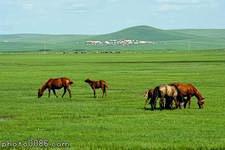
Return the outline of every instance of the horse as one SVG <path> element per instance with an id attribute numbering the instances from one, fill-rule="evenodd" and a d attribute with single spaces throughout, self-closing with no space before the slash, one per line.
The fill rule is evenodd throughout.
<path id="1" fill-rule="evenodd" d="M 175 102 L 176 108 L 179 106 L 180 106 L 177 100 L 178 92 L 176 87 L 171 85 L 164 84 L 160 85 L 154 88 L 152 97 L 150 101 L 152 111 L 153 110 L 156 108 L 156 104 L 157 98 L 160 98 L 160 110 L 161 110 L 165 108 L 171 109 L 172 107 L 172 103 L 173 99 Z M 164 105 L 164 98 L 166 101 L 166 105 Z"/>
<path id="2" fill-rule="evenodd" d="M 88 83 L 92 89 L 94 93 L 94 98 L 96 98 L 96 89 L 97 89 L 101 88 L 102 90 L 102 94 L 103 92 L 102 96 L 103 98 L 105 94 L 106 97 L 106 90 L 108 87 L 107 83 L 105 83 L 107 82 L 103 80 L 93 81 L 95 80 L 86 79 L 84 82 Z"/>
<path id="3" fill-rule="evenodd" d="M 191 99 L 194 95 L 196 97 L 198 101 L 197 103 L 199 107 L 199 109 L 203 108 L 204 102 L 205 102 L 204 99 L 205 99 L 199 91 L 193 84 L 187 83 L 173 83 L 169 85 L 177 86 L 175 87 L 177 88 L 179 92 L 178 93 L 178 97 L 179 101 L 184 101 L 184 107 L 185 109 L 188 102 L 188 108 L 190 108 L 191 100 Z M 184 97 L 187 97 L 185 100 Z"/>
<path id="4" fill-rule="evenodd" d="M 149 100 L 152 98 L 154 89 L 150 89 L 147 91 L 145 91 L 144 96 L 146 98 L 145 101 L 144 109 L 146 109 L 146 106 Z"/>
<path id="5" fill-rule="evenodd" d="M 42 97 L 43 94 L 46 89 L 48 89 L 48 97 L 50 97 L 51 90 L 52 90 L 55 96 L 58 97 L 56 94 L 55 90 L 58 89 L 64 88 L 64 93 L 62 94 L 62 98 L 65 94 L 67 90 L 69 92 L 69 96 L 71 99 L 71 92 L 70 87 L 73 83 L 74 82 L 70 79 L 65 77 L 60 77 L 62 78 L 51 78 L 39 89 L 38 90 L 38 98 Z"/>

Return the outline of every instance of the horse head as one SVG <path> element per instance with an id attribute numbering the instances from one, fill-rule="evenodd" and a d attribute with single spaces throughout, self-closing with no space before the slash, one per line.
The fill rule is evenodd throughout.
<path id="1" fill-rule="evenodd" d="M 198 104 L 200 109 L 203 108 L 204 103 L 205 105 L 205 100 L 204 99 L 206 98 L 202 97 L 198 102 Z"/>
<path id="2" fill-rule="evenodd" d="M 41 89 L 38 89 L 38 98 L 40 98 L 43 94 L 43 92 L 41 92 Z"/>
<path id="3" fill-rule="evenodd" d="M 83 82 L 90 83 L 91 80 L 88 78 Z"/>
<path id="4" fill-rule="evenodd" d="M 148 91 L 145 91 L 144 94 L 144 98 L 146 98 L 147 100 L 148 96 Z"/>

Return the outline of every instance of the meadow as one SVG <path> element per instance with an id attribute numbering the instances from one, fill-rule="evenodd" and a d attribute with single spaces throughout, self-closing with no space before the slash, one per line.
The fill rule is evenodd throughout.
<path id="1" fill-rule="evenodd" d="M 0 123 L 0 143 L 8 141 L 27 141 L 31 139 L 43 139 L 47 140 L 51 143 L 62 142 L 66 142 L 70 143 L 70 147 L 64 149 L 213 149 L 225 149 L 225 99 L 224 95 L 225 87 L 225 50 L 211 50 L 206 51 L 171 51 L 125 52 L 114 54 L 100 54 L 90 53 L 84 54 L 64 53 L 38 53 L 33 52 L 29 53 L 4 53 L 0 54 Z M 193 83 L 201 92 L 204 96 L 206 101 L 204 109 L 198 109 L 196 98 L 192 98 L 191 109 L 182 109 L 157 111 L 144 110 L 144 91 L 163 83 L 171 83 L 173 82 L 182 82 Z M 70 99 L 67 92 L 64 98 L 57 98 L 52 94 L 50 98 L 47 97 L 47 93 L 40 99 L 37 98 L 37 91 L 46 80 L 51 77 L 62 77 L 65 76 L 71 78 L 74 82 L 72 88 L 72 98 Z M 101 90 L 97 91 L 97 98 L 93 98 L 93 94 L 91 88 L 83 81 L 87 78 L 94 79 L 103 79 L 108 81 L 109 86 L 107 98 L 101 98 Z M 57 91 L 58 95 L 62 94 L 63 90 Z"/>

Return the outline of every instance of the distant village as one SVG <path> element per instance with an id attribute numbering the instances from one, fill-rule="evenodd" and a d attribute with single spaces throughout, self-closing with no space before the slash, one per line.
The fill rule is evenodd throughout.
<path id="1" fill-rule="evenodd" d="M 112 40 L 100 41 L 96 40 L 86 41 L 86 44 L 89 45 L 120 45 L 124 46 L 129 45 L 134 45 L 149 44 L 154 44 L 154 42 L 152 41 L 144 41 L 140 40 L 142 41 L 136 40 L 131 40 L 128 39 L 124 40 Z"/>

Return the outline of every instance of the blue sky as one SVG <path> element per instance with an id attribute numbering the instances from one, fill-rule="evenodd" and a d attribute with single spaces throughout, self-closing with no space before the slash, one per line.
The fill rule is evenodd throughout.
<path id="1" fill-rule="evenodd" d="M 0 0 L 0 34 L 27 33 L 37 33 L 60 34 L 97 34 L 108 33 L 128 27 L 139 25 L 147 25 L 163 29 L 197 28 L 225 28 L 225 0 Z"/>

